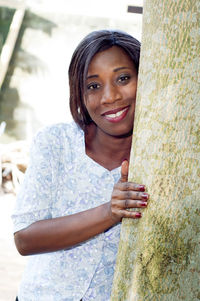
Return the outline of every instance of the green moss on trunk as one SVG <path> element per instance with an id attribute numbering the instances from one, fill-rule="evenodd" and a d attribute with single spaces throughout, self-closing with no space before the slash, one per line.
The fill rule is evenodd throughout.
<path id="1" fill-rule="evenodd" d="M 198 81 L 200 71 L 199 48 L 199 24 L 198 20 L 199 6 L 199 1 L 179 0 L 145 0 L 142 47 L 135 121 L 129 175 L 131 181 L 145 184 L 151 197 L 148 208 L 144 210 L 143 217 L 140 221 L 124 220 L 123 222 L 117 262 L 111 300 L 129 300 L 133 301 L 154 300 L 170 301 L 189 300 L 195 301 L 199 300 L 200 294 L 199 278 L 200 266 L 199 228 L 200 220 L 199 210 L 200 200 L 200 139 L 199 116 L 200 107 L 199 98 L 200 89 Z"/>

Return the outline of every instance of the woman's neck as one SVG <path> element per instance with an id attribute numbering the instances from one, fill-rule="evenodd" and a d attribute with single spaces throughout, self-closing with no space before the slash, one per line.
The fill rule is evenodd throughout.
<path id="1" fill-rule="evenodd" d="M 129 160 L 132 139 L 132 135 L 124 137 L 117 137 L 106 134 L 96 127 L 97 126 L 93 124 L 87 127 L 87 132 L 85 135 L 85 146 L 86 154 L 95 161 L 99 164 L 106 168 L 106 169 L 111 170 L 121 166 L 122 161 L 125 159 Z"/>

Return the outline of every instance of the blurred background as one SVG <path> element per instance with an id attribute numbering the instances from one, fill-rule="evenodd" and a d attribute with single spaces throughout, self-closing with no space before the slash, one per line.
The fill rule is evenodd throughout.
<path id="1" fill-rule="evenodd" d="M 14 246 L 10 216 L 13 209 L 16 193 L 22 180 L 27 165 L 29 144 L 34 134 L 40 127 L 57 122 L 67 122 L 71 120 L 68 103 L 69 96 L 67 70 L 73 52 L 76 46 L 85 35 L 94 30 L 110 28 L 124 30 L 141 41 L 143 0 L 103 0 L 99 1 L 83 0 L 29 0 L 25 1 L 15 0 L 0 0 L 0 169 L 1 173 L 0 182 L 0 301 L 14 300 L 26 260 L 17 253 Z"/>

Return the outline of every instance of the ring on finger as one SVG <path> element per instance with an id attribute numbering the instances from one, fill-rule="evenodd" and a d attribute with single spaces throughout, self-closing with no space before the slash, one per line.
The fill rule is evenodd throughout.
<path id="1" fill-rule="evenodd" d="M 124 205 L 125 209 L 129 208 L 128 204 L 128 200 L 125 200 Z"/>

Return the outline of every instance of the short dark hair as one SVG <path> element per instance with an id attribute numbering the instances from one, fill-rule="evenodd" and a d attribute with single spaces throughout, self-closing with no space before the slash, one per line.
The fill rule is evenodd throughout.
<path id="1" fill-rule="evenodd" d="M 90 124 L 92 121 L 86 108 L 84 104 L 85 86 L 86 79 L 89 65 L 94 55 L 101 51 L 111 48 L 113 46 L 118 46 L 122 48 L 129 56 L 132 60 L 138 73 L 139 66 L 140 48 L 140 42 L 136 39 L 130 35 L 125 32 L 117 30 L 100 30 L 92 32 L 85 37 L 79 44 L 73 53 L 68 72 L 69 77 L 70 95 L 70 108 L 72 116 L 75 122 L 85 131 L 86 125 Z"/>

